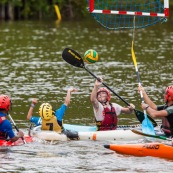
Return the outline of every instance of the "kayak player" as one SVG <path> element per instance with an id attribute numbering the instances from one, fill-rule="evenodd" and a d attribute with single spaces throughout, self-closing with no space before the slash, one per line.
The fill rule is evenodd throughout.
<path id="1" fill-rule="evenodd" d="M 99 131 L 111 130 L 115 130 L 117 128 L 118 120 L 118 115 L 122 113 L 129 114 L 131 114 L 133 111 L 135 107 L 133 104 L 129 104 L 131 105 L 127 107 L 123 107 L 115 103 L 110 103 L 111 97 L 110 93 L 108 89 L 104 87 L 99 88 L 103 81 L 103 79 L 99 77 L 100 81 L 96 80 L 92 91 L 91 94 L 90 99 L 93 106 L 95 118 L 97 129 Z"/>
<path id="2" fill-rule="evenodd" d="M 78 137 L 78 136 L 77 132 L 73 131 L 70 131 L 63 128 L 63 121 L 64 115 L 68 105 L 70 104 L 71 93 L 78 91 L 74 88 L 69 88 L 71 89 L 68 89 L 65 101 L 61 106 L 60 108 L 54 111 L 52 107 L 49 103 L 42 103 L 39 109 L 39 113 L 40 117 L 31 116 L 33 115 L 33 111 L 35 106 L 38 102 L 38 100 L 34 98 L 32 101 L 30 108 L 28 112 L 27 119 L 31 122 L 35 124 L 36 126 L 41 125 L 41 130 L 46 130 L 55 131 L 59 133 L 63 133 L 67 135 L 68 138 L 73 139 L 77 139 Z"/>
<path id="3" fill-rule="evenodd" d="M 164 91 L 164 105 L 157 106 L 152 100 L 151 102 L 151 100 L 142 86 L 139 86 L 138 89 L 138 91 L 142 91 L 145 103 L 142 104 L 142 108 L 143 110 L 145 109 L 152 118 L 161 118 L 162 120 L 161 130 L 165 133 L 165 135 L 169 137 L 169 136 L 173 136 L 173 86 L 168 86 Z"/>
<path id="4" fill-rule="evenodd" d="M 11 105 L 12 105 L 10 97 L 6 95 L 0 95 L 0 139 L 12 140 L 10 141 L 13 142 L 14 142 L 18 140 L 18 139 L 23 137 L 24 135 L 24 133 L 23 132 L 19 130 L 19 131 L 16 136 L 15 133 L 13 131 L 11 123 L 7 118 L 8 113 L 9 115 L 9 110 L 11 109 Z"/>

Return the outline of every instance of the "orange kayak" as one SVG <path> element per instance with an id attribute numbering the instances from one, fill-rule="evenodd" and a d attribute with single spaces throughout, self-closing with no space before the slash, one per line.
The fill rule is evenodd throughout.
<path id="1" fill-rule="evenodd" d="M 24 143 L 22 139 L 21 138 L 17 140 L 18 141 L 13 142 L 0 139 L 0 147 L 3 146 L 14 146 L 23 145 Z M 30 136 L 25 136 L 24 138 L 27 144 L 28 143 L 33 142 L 32 137 Z"/>
<path id="2" fill-rule="evenodd" d="M 145 143 L 143 144 L 116 144 L 104 145 L 104 147 L 114 151 L 118 153 L 123 154 L 137 156 L 143 157 L 144 156 L 149 156 L 158 157 L 162 158 L 171 159 L 173 160 L 173 147 L 170 145 L 168 145 L 160 143 Z"/>

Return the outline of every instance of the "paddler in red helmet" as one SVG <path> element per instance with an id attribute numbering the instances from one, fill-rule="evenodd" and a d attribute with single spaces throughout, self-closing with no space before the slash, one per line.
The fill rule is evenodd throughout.
<path id="1" fill-rule="evenodd" d="M 152 101 L 151 100 L 142 86 L 138 87 L 138 91 L 142 91 L 145 103 L 142 104 L 142 109 L 145 109 L 152 118 L 158 118 L 162 119 L 162 122 L 161 129 L 165 134 L 168 137 L 173 136 L 173 85 L 170 85 L 165 89 L 163 94 L 164 98 L 164 104 L 162 105 L 157 105 Z"/>
<path id="2" fill-rule="evenodd" d="M 127 114 L 131 114 L 133 111 L 135 107 L 133 104 L 129 104 L 131 105 L 127 107 L 123 107 L 116 103 L 112 103 L 110 102 L 111 98 L 111 95 L 108 89 L 104 87 L 100 87 L 100 86 L 102 83 L 102 78 L 100 78 L 100 81 L 96 80 L 90 97 L 91 102 L 93 106 L 96 123 L 98 131 L 113 130 L 114 130 L 117 128 L 118 120 L 118 115 L 123 114 L 121 113 Z"/>
<path id="3" fill-rule="evenodd" d="M 17 141 L 18 139 L 23 137 L 24 135 L 25 134 L 21 131 L 18 132 L 16 136 L 14 132 L 13 131 L 12 126 L 10 122 L 7 118 L 8 113 L 11 108 L 11 100 L 9 96 L 5 95 L 0 95 L 0 139 L 4 139 L 4 140 L 6 139 L 7 141 L 7 139 L 12 141 L 13 142 Z"/>

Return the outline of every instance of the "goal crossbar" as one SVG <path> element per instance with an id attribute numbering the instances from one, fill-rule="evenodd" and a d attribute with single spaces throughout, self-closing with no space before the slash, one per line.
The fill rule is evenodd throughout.
<path id="1" fill-rule="evenodd" d="M 89 9 L 90 13 L 108 14 L 113 14 L 126 15 L 141 16 L 162 17 L 169 17 L 169 0 L 164 0 L 164 8 L 163 13 L 151 12 L 153 11 L 149 12 L 135 11 L 125 11 L 117 10 L 101 9 L 95 9 L 95 0 L 89 0 Z"/>

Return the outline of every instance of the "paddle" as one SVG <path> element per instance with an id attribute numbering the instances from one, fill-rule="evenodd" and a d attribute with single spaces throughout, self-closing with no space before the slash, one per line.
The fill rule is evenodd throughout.
<path id="1" fill-rule="evenodd" d="M 18 133 L 19 131 L 19 130 L 16 125 L 10 114 L 8 112 L 8 115 L 15 128 L 17 131 Z M 22 139 L 24 144 L 26 144 L 26 142 L 24 138 L 22 136 L 21 140 Z"/>
<path id="2" fill-rule="evenodd" d="M 28 136 L 31 136 L 31 132 L 33 124 L 31 123 L 28 130 Z"/>
<path id="3" fill-rule="evenodd" d="M 158 136 L 150 134 L 148 134 L 138 131 L 134 129 L 130 130 L 136 134 L 144 136 L 156 138 L 165 140 L 172 141 L 172 139 L 164 137 L 165 136 Z"/>
<path id="4" fill-rule="evenodd" d="M 153 135 L 155 134 L 153 125 L 149 119 L 147 117 L 146 110 L 144 110 L 144 120 L 142 122 L 142 130 L 144 133 L 153 134 Z M 141 86 L 140 78 L 137 65 L 136 59 L 133 47 L 133 42 L 132 40 L 132 45 L 131 49 L 132 57 L 134 64 L 136 72 L 138 83 L 139 86 Z M 144 102 L 144 100 L 142 91 L 140 91 L 140 94 L 141 98 L 143 104 Z"/>
<path id="5" fill-rule="evenodd" d="M 97 77 L 85 67 L 84 62 L 80 55 L 75 51 L 69 48 L 65 48 L 62 54 L 63 59 L 68 63 L 76 67 L 83 68 L 90 74 L 95 78 L 98 80 L 101 80 Z M 138 120 L 142 123 L 144 118 L 144 113 L 135 109 L 134 108 L 135 114 Z M 106 87 L 115 95 L 127 105 L 129 106 L 131 105 L 120 96 L 116 93 L 109 87 L 104 83 L 102 81 L 102 84 Z M 157 126 L 157 123 L 150 117 L 151 120 L 154 126 Z"/>

